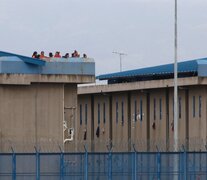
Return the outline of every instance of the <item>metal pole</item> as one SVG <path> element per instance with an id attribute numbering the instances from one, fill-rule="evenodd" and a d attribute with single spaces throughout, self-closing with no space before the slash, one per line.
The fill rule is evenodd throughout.
<path id="1" fill-rule="evenodd" d="M 177 105 L 178 93 L 177 76 L 177 0 L 175 0 L 175 5 L 174 10 L 175 8 L 175 12 L 174 30 L 174 62 L 174 151 L 177 152 L 178 150 L 178 122 Z M 174 180 L 177 180 L 178 178 L 177 174 L 178 168 L 178 158 L 175 152 L 174 159 Z"/>
<path id="2" fill-rule="evenodd" d="M 112 157 L 111 148 L 108 153 L 108 180 L 112 180 Z"/>
<path id="3" fill-rule="evenodd" d="M 64 155 L 62 150 L 60 146 L 59 145 L 60 151 L 60 180 L 64 180 Z"/>
<path id="4" fill-rule="evenodd" d="M 183 172 L 184 176 L 183 179 L 186 180 L 187 180 L 187 170 L 188 172 L 187 163 L 187 153 L 185 149 L 184 150 L 184 156 L 183 154 L 184 158 L 183 159 L 184 163 L 183 161 L 184 167 L 184 174 Z"/>
<path id="5" fill-rule="evenodd" d="M 84 144 L 85 154 L 85 162 L 84 175 L 84 180 L 88 180 L 88 153 L 87 148 Z"/>
<path id="6" fill-rule="evenodd" d="M 36 147 L 35 146 L 36 156 L 36 180 L 40 180 L 40 156 L 38 151 Z"/>
<path id="7" fill-rule="evenodd" d="M 16 180 L 16 155 L 12 147 L 11 146 L 12 152 L 12 180 Z"/>
<path id="8" fill-rule="evenodd" d="M 178 122 L 177 105 L 178 93 L 177 76 L 177 0 L 175 0 L 175 40 L 174 49 L 175 47 L 174 52 L 175 53 L 174 56 L 175 60 L 174 61 L 174 145 L 175 151 L 178 151 Z"/>
<path id="9" fill-rule="evenodd" d="M 134 160 L 133 163 L 133 168 L 132 166 L 133 170 L 133 175 L 135 176 L 132 176 L 132 180 L 137 180 L 137 152 L 135 146 L 135 144 L 133 144 L 133 147 L 134 151 L 132 155 L 134 156 L 132 156 Z"/>

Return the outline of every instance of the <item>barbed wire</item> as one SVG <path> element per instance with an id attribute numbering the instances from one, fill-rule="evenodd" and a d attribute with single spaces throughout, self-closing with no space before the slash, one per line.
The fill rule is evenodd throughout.
<path id="1" fill-rule="evenodd" d="M 43 153 L 56 152 L 83 152 L 87 150 L 89 152 L 106 152 L 110 151 L 115 152 L 129 152 L 133 151 L 142 152 L 175 152 L 174 139 L 144 140 L 130 140 L 126 141 L 118 140 L 117 141 L 113 140 L 112 141 L 108 140 L 80 141 L 70 141 L 64 144 L 61 142 L 53 140 L 35 141 L 34 140 L 28 141 L 17 141 L 7 140 L 3 139 L 5 140 L 0 140 L 0 153 L 5 153 L 13 151 L 17 153 L 30 153 L 38 151 Z M 189 139 L 181 139 L 177 140 L 178 142 L 178 151 L 207 151 L 207 140 L 199 138 L 191 138 Z"/>

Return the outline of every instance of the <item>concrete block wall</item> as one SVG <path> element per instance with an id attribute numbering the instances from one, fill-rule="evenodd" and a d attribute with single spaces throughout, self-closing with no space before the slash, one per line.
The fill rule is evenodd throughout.
<path id="1" fill-rule="evenodd" d="M 114 93 L 112 97 L 112 144 L 114 144 L 114 147 L 116 151 L 128 151 L 128 146 L 127 142 L 129 141 L 129 128 L 128 128 L 130 120 L 128 116 L 128 110 L 129 112 L 128 105 L 128 98 L 127 93 L 123 93 L 121 92 L 119 93 Z"/>
<path id="2" fill-rule="evenodd" d="M 148 126 L 147 119 L 148 121 L 147 106 L 147 93 L 145 92 L 139 91 L 135 91 L 131 93 L 131 140 L 133 144 L 136 144 L 136 150 L 142 151 L 146 151 L 147 150 L 147 146 L 148 134 L 147 135 L 148 130 Z"/>
<path id="3" fill-rule="evenodd" d="M 102 94 L 98 95 L 94 95 L 94 133 L 93 131 L 94 137 L 94 150 L 97 151 L 108 151 L 107 146 L 110 141 L 110 124 L 111 122 L 109 110 L 110 106 L 109 101 L 110 97 L 109 95 L 105 95 Z"/>
<path id="4" fill-rule="evenodd" d="M 150 150 L 151 148 L 154 152 L 156 149 L 156 145 L 161 148 L 165 150 L 166 148 L 166 142 L 164 136 L 165 138 L 167 134 L 166 133 L 167 124 L 166 119 L 166 102 L 165 89 L 154 89 L 156 90 L 151 90 L 149 91 L 150 95 L 150 119 L 149 123 L 150 143 Z"/>
<path id="5" fill-rule="evenodd" d="M 28 149 L 34 150 L 34 146 L 40 144 L 56 143 L 62 145 L 63 139 L 63 125 L 62 127 L 63 119 L 63 85 L 61 84 L 32 84 L 29 86 L 24 86 L 6 85 L 0 86 L 0 140 L 1 144 L 0 149 L 2 151 L 8 151 L 7 147 L 3 147 L 9 145 L 4 141 L 9 141 L 14 144 L 14 148 L 19 148 L 15 150 L 21 152 L 27 148 Z"/>
<path id="6" fill-rule="evenodd" d="M 78 149 L 80 151 L 84 151 L 84 145 L 86 144 L 88 145 L 87 148 L 88 151 L 91 151 L 91 145 L 92 133 L 93 129 L 91 128 L 92 124 L 91 101 L 91 95 L 82 96 L 80 95 L 78 99 L 78 108 L 77 125 L 77 131 Z M 82 118 L 82 123 L 81 121 Z M 82 116 L 81 114 L 82 112 Z"/>
<path id="7" fill-rule="evenodd" d="M 167 150 L 174 151 L 174 109 L 173 105 L 174 100 L 173 89 L 171 86 L 166 88 L 139 90 L 120 92 L 108 92 L 107 95 L 102 93 L 82 94 L 78 96 L 82 98 L 89 95 L 94 97 L 91 113 L 93 113 L 92 124 L 94 137 L 90 140 L 94 142 L 94 151 L 106 151 L 105 144 L 108 140 L 111 141 L 114 146 L 114 151 L 132 151 L 130 144 L 135 144 L 135 149 L 142 151 L 157 151 L 156 145 L 162 152 Z M 204 150 L 204 146 L 207 134 L 206 111 L 207 98 L 206 100 L 207 89 L 206 86 L 193 85 L 191 86 L 180 86 L 178 93 L 178 124 L 179 128 L 178 132 L 179 148 L 183 146 L 187 149 L 192 150 L 198 150 L 198 148 Z M 106 103 L 106 117 L 111 119 L 111 123 L 103 125 L 103 103 Z M 98 126 L 98 103 L 100 106 L 100 137 L 96 137 L 96 130 Z M 140 114 L 141 109 L 140 104 L 142 99 L 142 118 Z M 135 110 L 137 114 L 135 118 Z M 123 113 L 122 110 L 122 105 L 123 107 Z"/>
<path id="8" fill-rule="evenodd" d="M 199 149 L 205 150 L 205 148 L 203 145 L 202 148 L 197 148 L 199 147 L 198 145 L 206 142 L 206 131 L 207 127 L 206 118 L 206 102 L 207 104 L 206 97 L 206 87 L 201 87 L 197 86 L 199 87 L 193 87 L 189 89 L 189 133 L 189 149 L 194 150 L 201 150 Z"/>
<path id="9" fill-rule="evenodd" d="M 77 121 L 77 85 L 75 84 L 64 84 L 63 94 L 64 94 L 62 101 L 63 101 L 64 106 L 62 110 L 62 112 L 64 115 L 64 119 L 66 123 L 68 128 L 64 133 L 64 139 L 70 139 L 71 137 L 69 132 L 70 128 L 72 128 L 74 133 L 73 137 L 73 140 L 65 142 L 64 145 L 64 149 L 66 152 L 71 151 L 77 151 L 76 147 L 78 147 L 73 143 L 76 142 L 77 144 L 78 140 L 78 134 L 76 119 Z"/>

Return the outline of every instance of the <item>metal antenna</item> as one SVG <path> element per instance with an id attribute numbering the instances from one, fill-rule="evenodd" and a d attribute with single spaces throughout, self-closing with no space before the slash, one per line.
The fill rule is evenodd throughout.
<path id="1" fill-rule="evenodd" d="M 120 73 L 122 70 L 122 56 L 127 56 L 127 54 L 119 52 L 111 52 L 114 54 L 118 54 L 120 58 Z"/>

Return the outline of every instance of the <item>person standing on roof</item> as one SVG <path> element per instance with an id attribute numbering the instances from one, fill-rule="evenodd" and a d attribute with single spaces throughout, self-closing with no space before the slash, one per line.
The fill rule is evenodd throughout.
<path id="1" fill-rule="evenodd" d="M 63 56 L 61 57 L 63 58 L 69 58 L 69 53 L 67 53 Z"/>
<path id="2" fill-rule="evenodd" d="M 48 58 L 44 55 L 44 51 L 41 51 L 40 55 L 40 59 L 46 60 L 44 59 Z"/>
<path id="3" fill-rule="evenodd" d="M 32 57 L 33 58 L 37 58 L 37 54 L 38 55 L 36 50 L 35 52 L 34 50 Z"/>
<path id="4" fill-rule="evenodd" d="M 54 56 L 54 58 L 61 58 L 60 52 L 58 51 L 57 51 Z"/>
<path id="5" fill-rule="evenodd" d="M 49 58 L 53 58 L 53 53 L 51 51 L 49 54 Z"/>
<path id="6" fill-rule="evenodd" d="M 78 54 L 77 50 L 74 50 L 73 54 L 72 52 L 72 57 L 79 57 L 79 52 Z"/>
<path id="7" fill-rule="evenodd" d="M 83 57 L 83 58 L 87 58 L 87 56 L 84 52 Z"/>

